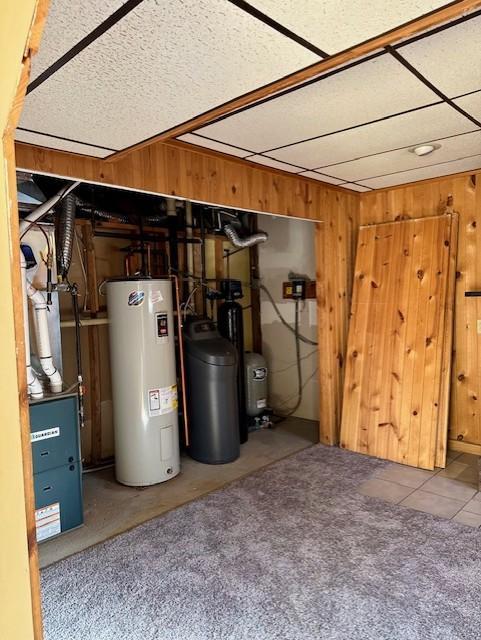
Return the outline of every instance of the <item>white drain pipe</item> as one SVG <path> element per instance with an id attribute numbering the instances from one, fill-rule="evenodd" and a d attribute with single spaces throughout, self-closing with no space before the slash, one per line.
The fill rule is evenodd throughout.
<path id="1" fill-rule="evenodd" d="M 50 386 L 52 393 L 61 393 L 63 385 L 61 374 L 54 365 L 51 351 L 51 347 L 48 326 L 48 308 L 43 294 L 39 291 L 27 280 L 27 293 L 34 306 L 34 322 L 37 346 L 38 354 L 41 366 L 46 376 L 49 378 Z"/>
<path id="2" fill-rule="evenodd" d="M 20 251 L 21 259 L 22 296 L 23 298 L 24 334 L 25 349 L 28 392 L 29 396 L 35 399 L 43 398 L 43 391 L 42 386 L 31 366 L 30 343 L 29 321 L 28 308 L 27 282 L 26 271 L 26 261 L 22 251 Z"/>

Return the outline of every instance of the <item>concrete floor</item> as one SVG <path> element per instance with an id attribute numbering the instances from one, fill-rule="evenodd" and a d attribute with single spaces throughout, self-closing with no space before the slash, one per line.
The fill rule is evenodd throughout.
<path id="1" fill-rule="evenodd" d="M 40 566 L 44 567 L 114 536 L 172 509 L 212 491 L 216 490 L 233 481 L 318 442 L 318 423 L 297 418 L 289 418 L 275 428 L 251 433 L 248 442 L 241 446 L 241 457 L 233 463 L 222 465 L 207 465 L 199 463 L 184 455 L 181 462 L 181 473 L 175 478 L 165 483 L 145 488 L 130 488 L 116 483 L 113 468 L 84 474 L 84 526 L 39 545 Z"/>

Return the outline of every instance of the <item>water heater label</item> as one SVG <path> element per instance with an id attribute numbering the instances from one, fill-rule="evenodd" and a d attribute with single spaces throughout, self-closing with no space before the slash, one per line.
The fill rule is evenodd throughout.
<path id="1" fill-rule="evenodd" d="M 164 299 L 160 290 L 155 290 L 157 291 L 151 291 L 151 303 L 154 304 L 155 304 L 162 301 Z"/>
<path id="2" fill-rule="evenodd" d="M 59 436 L 60 434 L 60 427 L 54 427 L 31 433 L 31 443 Z"/>
<path id="3" fill-rule="evenodd" d="M 156 334 L 157 342 L 166 342 L 168 339 L 168 314 L 165 312 L 156 313 Z"/>
<path id="4" fill-rule="evenodd" d="M 156 389 L 148 390 L 148 399 L 149 417 L 163 415 L 171 412 L 177 409 L 178 404 L 177 391 L 177 385 L 173 385 Z"/>
<path id="5" fill-rule="evenodd" d="M 141 305 L 145 297 L 145 292 L 141 291 L 134 291 L 129 294 L 128 301 L 128 306 L 137 306 Z"/>
<path id="6" fill-rule="evenodd" d="M 261 399 L 257 400 L 256 405 L 258 409 L 262 409 L 267 407 L 267 401 L 264 397 L 264 399 Z"/>
<path id="7" fill-rule="evenodd" d="M 36 536 L 37 542 L 44 540 L 61 533 L 60 504 L 57 502 L 35 510 Z"/>

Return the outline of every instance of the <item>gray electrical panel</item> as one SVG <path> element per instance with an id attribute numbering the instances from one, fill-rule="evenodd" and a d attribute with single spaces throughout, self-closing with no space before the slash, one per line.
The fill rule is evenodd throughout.
<path id="1" fill-rule="evenodd" d="M 30 409 L 31 442 L 34 479 L 36 532 L 38 543 L 83 524 L 82 471 L 78 419 L 77 394 L 62 394 L 31 402 Z"/>

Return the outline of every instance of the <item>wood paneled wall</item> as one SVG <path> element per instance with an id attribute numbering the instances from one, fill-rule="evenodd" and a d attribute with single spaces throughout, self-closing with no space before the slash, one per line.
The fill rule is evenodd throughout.
<path id="1" fill-rule="evenodd" d="M 353 199 L 346 200 L 331 193 L 323 207 L 324 221 L 316 227 L 317 284 L 320 400 L 320 443 L 333 445 L 338 443 L 340 428 L 346 352 L 355 257 L 359 220 L 359 204 Z"/>
<path id="2" fill-rule="evenodd" d="M 90 181 L 141 190 L 229 207 L 293 216 L 314 220 L 323 219 L 323 206 L 330 193 L 342 194 L 346 201 L 359 201 L 359 195 L 344 189 L 258 165 L 180 142 L 158 143 L 134 152 L 122 159 L 114 162 L 17 143 L 16 147 L 17 167 Z"/>
<path id="3" fill-rule="evenodd" d="M 447 206 L 459 213 L 459 231 L 454 319 L 455 323 L 449 432 L 449 444 L 452 448 L 481 454 L 481 335 L 478 331 L 478 322 L 481 318 L 481 298 L 465 298 L 464 291 L 481 290 L 481 172 L 470 175 L 455 176 L 362 194 L 360 212 L 360 224 L 366 224 L 390 221 L 405 218 L 415 218 L 435 215 L 444 212 Z"/>

